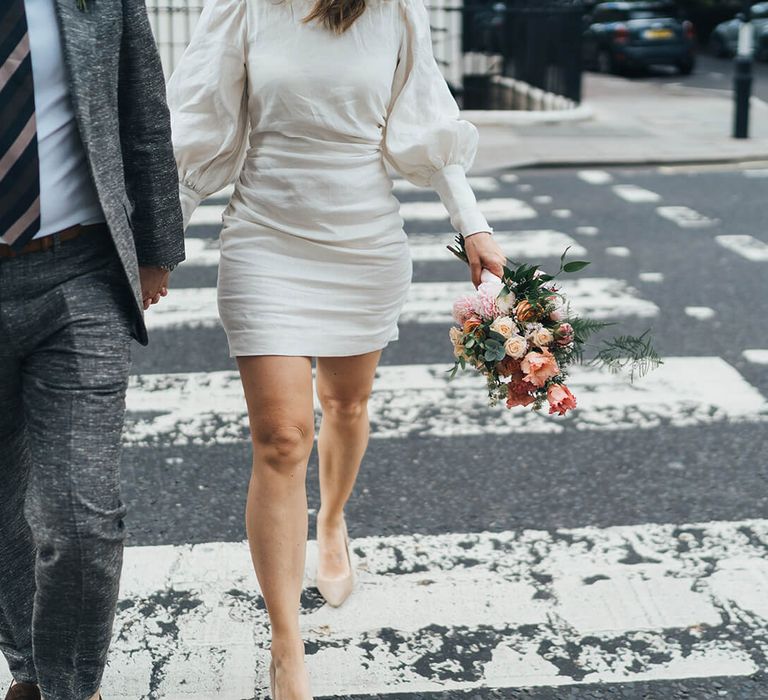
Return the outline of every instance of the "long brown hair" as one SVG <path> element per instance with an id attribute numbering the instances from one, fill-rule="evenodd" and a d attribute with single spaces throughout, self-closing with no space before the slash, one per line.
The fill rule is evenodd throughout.
<path id="1" fill-rule="evenodd" d="M 352 25 L 363 13 L 366 7 L 366 0 L 317 0 L 316 4 L 304 20 L 306 22 L 318 21 L 328 28 L 336 33 L 341 34 L 348 30 Z"/>

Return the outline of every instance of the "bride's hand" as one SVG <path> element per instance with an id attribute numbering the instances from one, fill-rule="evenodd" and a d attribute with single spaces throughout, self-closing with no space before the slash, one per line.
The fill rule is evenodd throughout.
<path id="1" fill-rule="evenodd" d="M 506 257 L 490 233 L 486 232 L 480 232 L 465 238 L 465 249 L 469 263 L 472 281 L 475 287 L 478 287 L 481 281 L 481 274 L 483 269 L 487 269 L 499 278 L 503 277 L 503 268 L 506 263 Z"/>

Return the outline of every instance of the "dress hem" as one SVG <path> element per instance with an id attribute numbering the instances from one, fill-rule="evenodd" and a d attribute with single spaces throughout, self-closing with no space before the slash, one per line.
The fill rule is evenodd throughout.
<path id="1" fill-rule="evenodd" d="M 321 358 L 326 357 L 351 357 L 368 354 L 374 352 L 384 350 L 390 343 L 395 342 L 399 339 L 399 333 L 391 338 L 383 343 L 379 342 L 371 345 L 355 347 L 350 350 L 348 344 L 345 349 L 329 347 L 308 349 L 308 351 L 296 350 L 286 352 L 284 348 L 277 349 L 264 346 L 248 348 L 245 352 L 230 345 L 230 358 L 264 356 L 299 357 Z"/>

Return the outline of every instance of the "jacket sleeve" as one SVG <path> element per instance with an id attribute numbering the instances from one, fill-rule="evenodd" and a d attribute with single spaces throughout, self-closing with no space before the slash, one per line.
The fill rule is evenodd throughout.
<path id="1" fill-rule="evenodd" d="M 139 266 L 174 265 L 184 260 L 184 238 L 178 190 L 178 179 L 172 145 L 169 112 L 166 101 L 164 76 L 143 0 L 123 0 L 123 32 L 120 50 L 120 66 L 118 92 L 121 146 L 127 193 L 133 208 L 132 223 Z"/>
<path id="2" fill-rule="evenodd" d="M 385 128 L 384 155 L 397 172 L 416 185 L 433 187 L 446 207 L 453 227 L 465 236 L 484 231 L 492 231 L 480 209 L 465 174 L 474 160 L 478 143 L 478 132 L 474 125 L 460 117 L 459 109 L 433 56 L 428 13 L 422 0 L 400 0 L 403 22 L 403 30 L 398 65 L 393 82 L 393 95 Z"/>

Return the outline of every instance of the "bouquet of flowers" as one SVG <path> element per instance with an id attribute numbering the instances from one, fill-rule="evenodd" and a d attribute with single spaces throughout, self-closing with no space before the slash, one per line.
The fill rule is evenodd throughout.
<path id="1" fill-rule="evenodd" d="M 547 401 L 550 414 L 564 415 L 576 406 L 576 398 L 566 384 L 569 366 L 583 361 L 586 342 L 591 335 L 612 324 L 580 317 L 571 313 L 568 302 L 556 283 L 561 275 L 576 272 L 590 264 L 586 261 L 566 262 L 567 248 L 561 257 L 559 270 L 554 274 L 546 274 L 536 265 L 514 263 L 514 267 L 504 267 L 504 275 L 501 279 L 486 270 L 482 272 L 481 284 L 474 293 L 456 300 L 453 307 L 453 317 L 458 325 L 449 329 L 456 361 L 450 372 L 453 379 L 458 370 L 471 366 L 486 378 L 491 405 L 504 401 L 507 407 L 528 406 L 539 411 Z M 636 374 L 643 375 L 661 363 L 647 331 L 640 336 L 622 335 L 603 342 L 590 363 L 617 371 L 629 367 L 631 380 Z M 457 235 L 455 246 L 448 246 L 449 251 L 468 263 L 462 235 Z"/>

